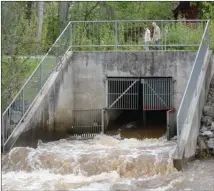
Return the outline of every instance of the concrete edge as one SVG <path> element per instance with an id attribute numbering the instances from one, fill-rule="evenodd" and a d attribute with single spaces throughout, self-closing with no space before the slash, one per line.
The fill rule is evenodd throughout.
<path id="1" fill-rule="evenodd" d="M 185 124 L 183 128 L 180 137 L 180 139 L 177 145 L 176 149 L 174 153 L 173 160 L 174 167 L 179 171 L 183 169 L 187 166 L 187 162 L 191 161 L 195 159 L 195 156 L 192 156 L 188 158 L 185 158 L 185 149 L 187 142 L 191 130 L 191 126 L 188 122 L 188 124 Z M 189 122 L 193 120 L 194 114 L 195 109 L 196 111 L 197 104 L 199 101 L 200 94 L 204 83 L 204 81 L 207 69 L 210 63 L 212 65 L 211 60 L 213 56 L 213 53 L 210 49 L 206 55 L 204 62 L 205 63 L 200 74 L 199 79 L 200 79 L 198 84 L 197 85 L 197 92 L 200 92 L 195 95 L 190 105 L 189 113 L 191 113 L 188 116 L 188 120 Z M 208 89 L 205 96 L 207 97 L 209 91 Z M 211 79 L 210 77 L 208 85 L 209 84 L 210 84 Z M 211 72 L 211 76 L 213 76 L 213 72 Z M 183 130 L 184 128 L 185 130 L 184 132 Z"/>
<path id="2" fill-rule="evenodd" d="M 25 128 L 33 116 L 35 112 L 41 105 L 44 98 L 48 95 L 49 91 L 49 90 L 54 84 L 63 68 L 65 68 L 69 62 L 66 62 L 72 57 L 73 53 L 74 52 L 68 51 L 67 51 L 63 57 L 61 62 L 58 63 L 56 67 L 50 75 L 46 82 L 45 83 L 41 91 L 35 99 L 35 100 L 32 106 L 30 107 L 28 112 L 27 112 L 23 122 L 20 123 L 14 130 L 6 143 L 5 148 L 4 150 L 7 151 L 11 149 L 19 137 L 22 133 L 28 130 L 28 129 Z"/>

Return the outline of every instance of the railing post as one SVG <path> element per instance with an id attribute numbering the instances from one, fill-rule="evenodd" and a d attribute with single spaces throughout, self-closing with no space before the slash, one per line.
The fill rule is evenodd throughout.
<path id="1" fill-rule="evenodd" d="M 70 36 L 69 45 L 71 49 L 71 51 L 73 51 L 72 48 L 72 36 L 73 26 L 71 21 L 70 25 L 70 29 L 69 32 Z"/>
<path id="2" fill-rule="evenodd" d="M 209 21 L 206 21 L 208 22 L 207 24 L 208 28 L 207 26 L 207 31 L 205 35 L 206 35 L 205 40 L 206 38 L 207 45 L 209 50 L 210 38 L 209 33 Z"/>
<path id="3" fill-rule="evenodd" d="M 118 41 L 118 28 L 117 21 L 115 21 L 114 26 L 114 34 L 115 40 L 114 38 L 115 49 L 117 49 Z"/>
<path id="4" fill-rule="evenodd" d="M 24 115 L 25 111 L 25 107 L 24 102 L 25 104 L 24 95 L 24 89 L 23 87 L 22 94 L 22 115 Z"/>
<path id="5" fill-rule="evenodd" d="M 168 30 L 167 24 L 165 28 L 164 31 L 165 29 L 164 33 L 165 33 L 164 38 L 165 44 L 164 42 L 165 46 L 165 52 L 166 50 L 166 42 Z"/>
<path id="6" fill-rule="evenodd" d="M 162 19 L 161 24 L 161 31 L 162 35 L 161 36 L 163 37 L 164 32 L 163 21 Z M 161 40 L 162 44 L 161 42 L 162 46 L 161 49 L 163 52 L 163 46 L 164 42 L 163 38 L 160 38 L 163 40 Z"/>
<path id="7" fill-rule="evenodd" d="M 40 65 L 40 91 L 42 88 L 42 62 Z M 42 90 L 41 93 L 42 95 Z"/>
<path id="8" fill-rule="evenodd" d="M 5 136 L 5 127 L 6 129 L 5 118 L 3 114 L 2 116 L 2 144 L 1 142 L 3 151 L 4 154 L 4 150 Z"/>
<path id="9" fill-rule="evenodd" d="M 106 108 L 108 108 L 108 79 L 106 78 L 105 82 L 105 86 L 106 100 Z"/>

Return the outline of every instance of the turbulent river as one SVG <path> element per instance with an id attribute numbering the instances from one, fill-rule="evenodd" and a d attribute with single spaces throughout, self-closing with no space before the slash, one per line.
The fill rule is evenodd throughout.
<path id="1" fill-rule="evenodd" d="M 26 147 L 18 147 L 14 148 L 8 153 L 2 157 L 2 190 L 20 190 L 24 191 L 33 190 L 37 191 L 48 190 L 80 190 L 84 191 L 93 190 L 105 191 L 128 190 L 192 190 L 214 190 L 214 158 L 201 161 L 197 160 L 189 164 L 186 170 L 179 172 L 173 167 L 172 156 L 176 143 L 172 141 L 167 141 L 165 137 L 145 139 L 139 140 L 134 138 L 126 139 L 121 139 L 119 135 L 114 136 L 102 135 L 97 135 L 94 139 L 86 140 L 74 140 L 62 139 L 57 141 L 46 143 L 39 142 L 37 149 Z"/>

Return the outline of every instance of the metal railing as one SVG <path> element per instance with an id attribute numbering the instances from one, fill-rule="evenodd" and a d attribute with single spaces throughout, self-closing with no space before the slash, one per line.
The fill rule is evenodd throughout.
<path id="1" fill-rule="evenodd" d="M 161 38 L 160 43 L 158 46 L 160 50 L 170 50 L 196 49 L 200 46 L 191 77 L 189 78 L 194 78 L 188 84 L 188 88 L 193 84 L 193 88 L 191 90 L 195 89 L 194 80 L 198 78 L 195 73 L 201 69 L 201 61 L 204 57 L 204 52 L 207 47 L 205 44 L 205 37 L 208 38 L 208 24 L 206 20 L 139 20 L 131 21 L 117 20 L 115 21 L 70 21 L 47 53 L 42 59 L 32 74 L 25 83 L 12 101 L 2 115 L 2 143 L 4 146 L 14 130 L 23 120 L 38 96 L 42 91 L 42 89 L 48 78 L 53 71 L 60 62 L 65 54 L 69 49 L 73 51 L 113 51 L 128 50 L 126 51 L 137 50 L 144 50 L 145 44 L 143 39 L 144 29 L 145 26 L 150 27 L 152 22 L 156 22 L 161 31 Z M 181 123 L 183 119 L 183 112 L 179 118 L 179 122 Z M 153 41 L 149 46 L 153 49 L 155 48 Z M 190 90 L 187 90 L 186 96 L 191 94 Z M 186 97 L 182 102 L 186 103 Z M 203 32 L 206 25 L 204 36 Z M 203 35 L 203 41 L 201 42 L 202 35 Z"/>
<path id="2" fill-rule="evenodd" d="M 55 68 L 60 62 L 67 51 L 70 47 L 70 22 L 65 28 L 52 46 L 49 50 L 44 56 L 36 68 L 17 94 L 13 100 L 2 114 L 2 129 L 1 127 L 2 133 L 1 132 L 2 139 L 2 143 L 4 146 L 14 130 L 24 119 L 25 115 L 26 115 L 36 99 L 36 98 L 42 91 L 42 89 L 48 78 Z"/>
<path id="3" fill-rule="evenodd" d="M 202 69 L 204 62 L 205 57 L 209 49 L 209 21 L 207 21 L 205 28 L 200 45 L 199 49 L 198 49 L 197 53 L 191 73 L 189 77 L 187 85 L 181 102 L 177 115 L 177 134 L 179 135 L 181 132 L 182 128 L 187 121 L 188 118 L 190 105 L 192 100 L 193 100 L 194 94 L 197 94 L 196 88 L 197 90 L 197 85 L 200 73 Z"/>
<path id="4" fill-rule="evenodd" d="M 71 131 L 72 136 L 76 136 L 89 137 L 93 137 L 98 134 L 102 132 L 104 132 L 103 115 L 103 110 L 101 109 L 89 109 L 87 110 L 73 110 L 73 124 L 71 130 Z"/>
<path id="5" fill-rule="evenodd" d="M 160 50 L 198 50 L 206 23 L 206 20 L 117 20 L 113 21 L 71 21 L 72 41 L 72 51 L 92 51 L 133 50 L 145 50 L 149 47 L 150 50 L 154 50 L 157 48 Z M 145 44 L 144 39 L 145 27 L 152 29 L 152 22 L 156 22 L 160 29 L 161 34 L 161 38 L 158 45 L 155 45 L 154 41 L 150 41 L 149 44 Z"/>

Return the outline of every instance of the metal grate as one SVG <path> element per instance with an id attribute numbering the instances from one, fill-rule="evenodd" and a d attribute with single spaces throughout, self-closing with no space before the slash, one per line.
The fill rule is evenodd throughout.
<path id="1" fill-rule="evenodd" d="M 173 83 L 172 78 L 143 78 L 145 79 L 141 79 L 142 88 L 143 104 L 143 110 L 164 110 L 171 109 L 172 107 L 172 103 L 173 87 Z"/>
<path id="2" fill-rule="evenodd" d="M 72 128 L 71 133 L 73 136 L 92 137 L 104 131 L 103 124 L 103 110 L 101 109 L 92 109 L 88 110 L 74 110 L 73 113 L 73 124 Z"/>
<path id="3" fill-rule="evenodd" d="M 129 79 L 131 78 L 108 78 L 107 81 L 107 108 L 110 109 L 127 109 L 129 110 L 138 109 L 139 89 L 139 82 L 140 80 L 135 78 Z"/>

